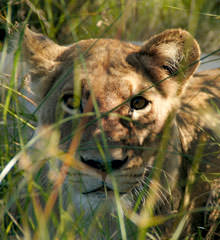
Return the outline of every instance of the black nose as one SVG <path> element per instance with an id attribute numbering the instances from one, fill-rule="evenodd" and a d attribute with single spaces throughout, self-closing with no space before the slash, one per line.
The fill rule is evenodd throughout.
<path id="1" fill-rule="evenodd" d="M 98 160 L 88 159 L 88 160 L 81 157 L 81 161 L 87 165 L 91 167 L 102 171 L 105 172 L 113 171 L 119 169 L 127 162 L 128 158 L 129 157 L 127 157 L 122 160 L 116 160 L 108 161 L 104 162 L 104 160 Z"/>

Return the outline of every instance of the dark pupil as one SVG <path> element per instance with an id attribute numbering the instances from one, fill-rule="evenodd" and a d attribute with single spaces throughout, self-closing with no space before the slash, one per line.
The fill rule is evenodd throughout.
<path id="1" fill-rule="evenodd" d="M 63 100 L 65 104 L 68 108 L 73 109 L 74 108 L 73 103 L 73 96 L 71 95 L 64 95 Z"/>
<path id="2" fill-rule="evenodd" d="M 131 108 L 137 110 L 139 110 L 145 108 L 147 106 L 148 102 L 144 97 L 140 96 L 136 97 L 131 100 Z"/>

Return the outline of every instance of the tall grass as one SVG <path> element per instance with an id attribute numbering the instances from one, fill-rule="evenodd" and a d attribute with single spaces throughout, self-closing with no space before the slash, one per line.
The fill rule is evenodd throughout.
<path id="1" fill-rule="evenodd" d="M 123 39 L 127 41 L 143 41 L 154 34 L 168 28 L 173 28 L 180 27 L 189 30 L 196 38 L 200 40 L 200 44 L 204 52 L 209 52 L 216 49 L 219 45 L 219 14 L 220 10 L 218 1 L 196 0 L 182 0 L 178 1 L 172 0 L 154 0 L 150 1 L 138 0 L 139 1 L 125 0 L 118 1 L 112 0 L 108 1 L 98 0 L 87 0 L 77 1 L 73 0 L 67 1 L 63 0 L 45 1 L 36 0 L 32 1 L 27 0 L 23 1 L 3 1 L 0 3 L 1 13 L 0 17 L 2 24 L 0 28 L 6 35 L 16 27 L 16 23 L 24 21 L 29 14 L 31 15 L 28 23 L 33 26 L 41 32 L 45 33 L 51 38 L 63 44 L 68 44 L 80 39 L 85 39 L 97 37 L 110 37 Z M 114 23 L 113 27 L 107 28 Z"/>
<path id="2" fill-rule="evenodd" d="M 95 224 L 98 226 L 100 239 L 111 239 L 115 236 L 119 239 L 145 239 L 147 234 L 150 239 L 157 239 L 150 227 L 157 227 L 161 223 L 171 218 L 178 219 L 174 229 L 172 239 L 178 239 L 188 215 L 186 211 L 188 204 L 187 199 L 184 199 L 181 213 L 159 218 L 153 217 L 154 201 L 154 191 L 148 200 L 146 206 L 153 206 L 147 213 L 143 211 L 139 214 L 127 212 L 125 218 L 122 212 L 123 206 L 119 203 L 117 185 L 114 191 L 116 198 L 117 210 L 114 217 L 117 223 L 115 235 L 107 228 L 111 223 L 105 223 L 102 216 L 103 210 L 101 206 L 94 211 L 94 215 L 89 217 L 86 222 L 83 217 L 84 211 L 82 207 L 81 215 L 75 215 L 75 206 L 70 205 L 65 210 L 62 205 L 63 198 L 61 188 L 68 170 L 68 166 L 72 164 L 72 157 L 79 144 L 81 134 L 86 122 L 79 119 L 87 119 L 80 116 L 76 117 L 78 129 L 73 134 L 71 147 L 68 153 L 61 152 L 58 147 L 59 137 L 57 130 L 64 120 L 60 120 L 56 125 L 44 130 L 39 136 L 35 137 L 29 142 L 31 136 L 37 125 L 37 118 L 35 114 L 39 108 L 33 112 L 24 105 L 25 96 L 22 90 L 24 83 L 18 74 L 21 52 L 22 31 L 19 30 L 18 23 L 25 22 L 40 32 L 44 33 L 61 44 L 69 44 L 80 39 L 97 38 L 117 38 L 129 41 L 143 41 L 152 35 L 168 28 L 180 27 L 189 30 L 198 40 L 202 49 L 206 54 L 220 48 L 220 8 L 219 1 L 197 0 L 190 1 L 186 0 L 179 1 L 171 0 L 153 0 L 149 1 L 141 0 L 111 0 L 107 1 L 101 0 L 92 0 L 74 1 L 61 0 L 47 1 L 13 0 L 11 1 L 1 1 L 0 6 L 1 60 L 0 69 L 11 66 L 7 71 L 0 73 L 0 172 L 7 170 L 6 175 L 0 183 L 0 239 L 22 239 L 22 235 L 27 239 L 51 239 L 50 234 L 54 232 L 53 239 L 78 239 L 90 239 Z M 47 139 L 41 153 L 33 149 L 32 158 L 25 154 L 25 150 L 41 140 L 41 134 Z M 51 179 L 50 185 L 42 186 L 42 168 L 46 160 L 50 163 L 51 169 L 48 174 Z M 17 46 L 13 46 L 15 50 L 14 58 L 6 60 L 6 56 L 12 47 L 13 41 L 8 41 L 14 33 L 21 40 Z M 164 159 L 169 127 L 165 133 L 164 139 L 161 143 L 161 155 L 158 155 L 158 167 Z M 67 164 L 60 170 L 53 162 L 57 155 Z M 194 171 L 197 167 L 197 161 L 201 159 L 202 149 L 198 149 L 194 162 Z M 187 186 L 186 194 L 190 194 L 190 187 L 194 180 L 192 171 L 192 177 Z M 94 107 L 97 120 L 101 118 L 98 107 Z M 59 197 L 58 211 L 54 211 L 53 207 Z M 18 163 L 18 158 L 14 157 L 19 153 L 22 160 Z M 198 230 L 196 239 L 203 239 Z M 12 163 L 11 168 L 6 169 L 7 163 Z M 101 145 L 101 151 L 106 147 Z M 95 99 L 92 104 L 96 106 Z M 48 135 L 53 136 L 52 138 L 47 138 Z M 40 202 L 46 202 L 45 206 Z M 45 160 L 45 151 L 47 155 Z"/>

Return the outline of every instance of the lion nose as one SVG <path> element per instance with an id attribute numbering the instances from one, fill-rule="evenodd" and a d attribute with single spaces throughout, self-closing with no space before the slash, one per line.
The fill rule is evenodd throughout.
<path id="1" fill-rule="evenodd" d="M 104 172 L 109 172 L 120 169 L 128 160 L 128 157 L 123 158 L 125 159 L 119 160 L 113 160 L 109 161 L 99 160 L 89 159 L 85 159 L 82 157 L 81 156 L 81 161 L 85 164 L 93 168 L 100 170 Z"/>

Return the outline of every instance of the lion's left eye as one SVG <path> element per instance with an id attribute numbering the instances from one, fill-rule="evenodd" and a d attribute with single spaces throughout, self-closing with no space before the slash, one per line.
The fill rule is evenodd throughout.
<path id="1" fill-rule="evenodd" d="M 130 103 L 130 105 L 131 109 L 136 110 L 140 110 L 145 108 L 145 107 L 151 102 L 149 101 L 142 96 L 137 96 L 133 98 L 132 99 Z"/>

